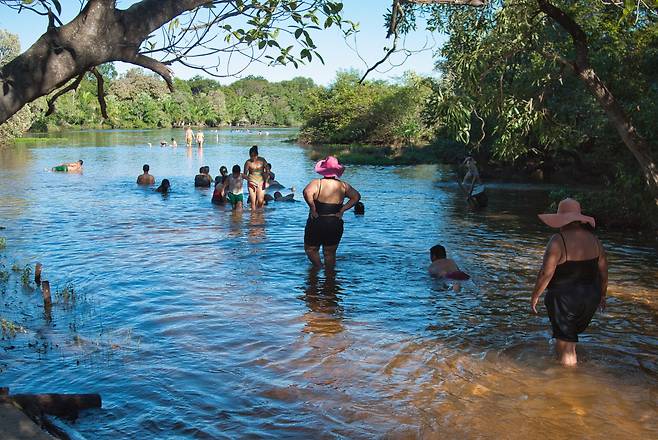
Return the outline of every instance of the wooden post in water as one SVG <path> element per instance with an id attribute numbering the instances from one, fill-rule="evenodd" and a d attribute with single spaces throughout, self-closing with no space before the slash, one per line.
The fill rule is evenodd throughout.
<path id="1" fill-rule="evenodd" d="M 42 285 L 42 294 L 44 302 L 44 306 L 48 307 L 52 305 L 52 303 L 50 285 L 48 281 L 43 281 L 41 287 Z"/>
<path id="2" fill-rule="evenodd" d="M 34 280 L 36 285 L 38 286 L 41 284 L 42 264 L 37 262 L 35 267 L 35 271 Z"/>

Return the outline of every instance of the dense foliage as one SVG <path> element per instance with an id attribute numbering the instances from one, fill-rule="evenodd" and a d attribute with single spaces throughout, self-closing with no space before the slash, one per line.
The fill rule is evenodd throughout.
<path id="1" fill-rule="evenodd" d="M 107 87 L 106 98 L 109 120 L 103 121 L 97 99 L 97 89 L 95 79 L 90 76 L 82 81 L 77 91 L 69 93 L 59 98 L 52 116 L 40 116 L 35 127 L 41 129 L 77 126 L 93 126 L 135 128 L 181 126 L 186 124 L 214 126 L 227 125 L 269 125 L 292 126 L 301 124 L 302 114 L 308 101 L 307 96 L 318 88 L 310 79 L 298 78 L 273 84 L 260 77 L 249 77 L 239 80 L 228 86 L 223 86 L 215 80 L 198 77 L 187 80 L 175 79 L 175 91 L 171 94 L 161 79 L 140 69 L 132 69 L 119 76 L 111 66 L 103 69 Z"/>
<path id="2" fill-rule="evenodd" d="M 427 98 L 431 91 L 427 81 L 409 73 L 400 83 L 392 84 L 382 81 L 369 81 L 359 84 L 360 75 L 356 72 L 340 72 L 335 80 L 327 89 L 318 89 L 312 96 L 302 129 L 300 139 L 309 143 L 337 143 L 341 144 L 360 143 L 400 146 L 410 145 L 426 142 L 430 133 L 422 123 L 420 116 Z"/>

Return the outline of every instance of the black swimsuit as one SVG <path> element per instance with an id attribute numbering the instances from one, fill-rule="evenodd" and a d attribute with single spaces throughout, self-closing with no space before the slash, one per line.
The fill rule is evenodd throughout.
<path id="1" fill-rule="evenodd" d="M 344 205 L 341 203 L 325 203 L 315 199 L 315 205 L 319 218 L 312 218 L 309 214 L 305 229 L 304 241 L 305 245 L 314 247 L 327 246 L 335 246 L 339 244 L 344 230 L 342 219 L 336 216 Z M 318 198 L 321 190 L 321 182 L 318 194 Z"/>
<path id="2" fill-rule="evenodd" d="M 565 262 L 558 265 L 548 286 L 548 291 L 544 300 L 552 326 L 553 337 L 568 342 L 578 342 L 578 335 L 586 329 L 598 307 L 601 299 L 601 287 L 598 272 L 598 257 L 589 260 L 573 261 L 566 260 L 566 243 L 561 233 L 565 251 Z"/>

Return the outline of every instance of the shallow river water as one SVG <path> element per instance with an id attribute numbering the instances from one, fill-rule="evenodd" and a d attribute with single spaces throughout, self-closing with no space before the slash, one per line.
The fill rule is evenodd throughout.
<path id="1" fill-rule="evenodd" d="M 64 132 L 65 141 L 0 150 L 0 233 L 8 242 L 0 254 L 6 266 L 43 263 L 45 276 L 60 293 L 67 282 L 74 288 L 76 304 L 59 294 L 49 319 L 38 305 L 40 293 L 21 288 L 15 276 L 3 289 L 0 316 L 22 323 L 28 332 L 0 342 L 0 384 L 18 392 L 100 392 L 104 408 L 86 412 L 70 427 L 79 437 L 91 439 L 204 438 L 458 438 L 462 439 L 539 438 L 658 438 L 658 242 L 651 234 L 598 232 L 608 250 L 611 269 L 608 310 L 597 315 L 579 343 L 579 367 L 566 369 L 556 365 L 545 308 L 538 317 L 529 314 L 529 297 L 549 231 L 535 217 L 547 205 L 547 188 L 520 184 L 490 184 L 490 205 L 484 212 L 468 212 L 450 173 L 434 166 L 349 166 L 343 178 L 362 192 L 366 216 L 347 213 L 336 273 L 313 272 L 304 256 L 302 240 L 307 211 L 304 202 L 271 204 L 262 212 L 237 215 L 210 204 L 211 191 L 192 187 L 197 168 L 208 163 L 214 176 L 220 165 L 244 164 L 248 147 L 256 142 L 281 182 L 300 191 L 314 175 L 306 150 L 282 141 L 294 133 L 271 129 L 269 134 L 207 130 L 204 151 L 158 147 L 160 139 L 175 136 L 182 145 L 181 131 Z M 459 294 L 427 276 L 429 246 L 440 242 L 471 277 Z M 134 185 L 143 163 L 149 163 L 158 182 L 166 176 L 173 184 L 168 197 Z M 85 162 L 84 174 L 50 173 L 46 168 L 82 158 Z"/>

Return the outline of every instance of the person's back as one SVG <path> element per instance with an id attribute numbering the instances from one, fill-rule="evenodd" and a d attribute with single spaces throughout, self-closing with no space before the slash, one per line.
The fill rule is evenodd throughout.
<path id="1" fill-rule="evenodd" d="M 205 167 L 200 167 L 199 172 L 200 173 L 195 176 L 195 181 L 194 186 L 197 187 L 210 187 L 211 183 L 211 179 L 209 175 L 205 173 Z"/>
<path id="2" fill-rule="evenodd" d="M 454 261 L 446 256 L 446 252 L 444 247 L 440 245 L 435 245 L 430 250 L 430 255 L 431 263 L 428 269 L 430 275 L 441 278 L 445 278 L 459 280 L 464 280 L 470 278 L 466 273 L 462 272 Z"/>
<path id="3" fill-rule="evenodd" d="M 316 186 L 315 199 L 316 203 L 319 202 L 326 205 L 342 205 L 344 200 L 347 189 L 346 187 L 346 183 L 334 178 L 323 178 L 321 179 L 315 179 Z"/>
<path id="4" fill-rule="evenodd" d="M 149 172 L 150 168 L 148 164 L 143 165 L 143 174 L 139 175 L 137 179 L 137 184 L 140 185 L 153 185 L 155 182 L 155 178 L 154 176 L 149 174 Z"/>

